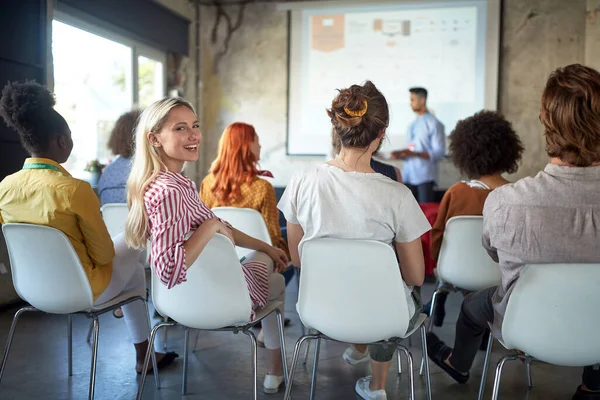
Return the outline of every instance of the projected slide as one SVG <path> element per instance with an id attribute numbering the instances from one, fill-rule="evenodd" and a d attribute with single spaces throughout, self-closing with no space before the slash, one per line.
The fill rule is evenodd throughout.
<path id="1" fill-rule="evenodd" d="M 331 103 L 338 89 L 370 79 L 384 93 L 390 105 L 391 117 L 386 148 L 399 148 L 405 145 L 407 127 L 415 117 L 409 105 L 409 87 L 424 86 L 429 92 L 429 107 L 450 133 L 458 120 L 484 108 L 485 40 L 485 3 L 480 2 L 460 6 L 434 7 L 390 9 L 390 5 L 362 11 L 328 10 L 302 10 L 301 28 L 292 31 L 302 32 L 300 38 L 292 38 L 292 60 L 288 148 L 289 154 L 326 154 L 330 141 L 330 122 L 324 111 Z"/>

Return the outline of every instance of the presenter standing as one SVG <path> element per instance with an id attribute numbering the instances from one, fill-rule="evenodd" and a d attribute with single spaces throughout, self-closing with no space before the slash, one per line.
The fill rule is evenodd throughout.
<path id="1" fill-rule="evenodd" d="M 444 125 L 429 112 L 426 105 L 427 97 L 427 90 L 419 87 L 410 88 L 410 104 L 413 111 L 417 114 L 417 118 L 413 121 L 408 130 L 409 144 L 407 148 L 392 152 L 391 158 L 404 160 L 402 175 L 405 184 L 413 193 L 419 203 L 434 202 L 434 189 L 438 172 L 438 162 L 445 156 L 445 144 Z"/>

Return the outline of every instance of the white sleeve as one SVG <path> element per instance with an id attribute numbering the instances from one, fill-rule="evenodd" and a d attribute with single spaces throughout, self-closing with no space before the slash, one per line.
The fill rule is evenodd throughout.
<path id="1" fill-rule="evenodd" d="M 402 200 L 398 202 L 400 209 L 396 211 L 395 215 L 396 221 L 394 221 L 395 227 L 395 236 L 394 241 L 400 243 L 407 243 L 417 239 L 427 232 L 431 230 L 431 226 L 414 197 L 408 188 L 404 187 L 405 191 L 402 194 Z"/>
<path id="2" fill-rule="evenodd" d="M 284 214 L 286 221 L 295 224 L 299 224 L 297 217 L 298 191 L 302 178 L 300 174 L 295 174 L 290 180 L 280 200 L 277 205 L 277 208 Z"/>

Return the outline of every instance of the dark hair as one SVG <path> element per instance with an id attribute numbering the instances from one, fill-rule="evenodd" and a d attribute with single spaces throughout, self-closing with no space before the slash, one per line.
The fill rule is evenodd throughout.
<path id="1" fill-rule="evenodd" d="M 139 117 L 142 111 L 134 110 L 121 115 L 116 122 L 112 130 L 108 143 L 108 147 L 114 155 L 119 155 L 123 157 L 131 157 L 133 150 L 134 130 Z"/>
<path id="2" fill-rule="evenodd" d="M 577 64 L 573 64 L 556 70 L 551 74 L 546 84 L 541 100 L 540 120 L 544 127 L 544 132 L 546 139 L 546 149 L 549 156 L 557 157 L 566 162 L 581 167 L 589 166 L 593 163 L 600 161 L 600 73 L 594 69 Z"/>
<path id="3" fill-rule="evenodd" d="M 33 81 L 10 82 L 4 87 L 0 101 L 0 113 L 7 125 L 17 131 L 25 148 L 29 153 L 47 151 L 52 135 L 63 135 L 68 133 L 68 125 L 62 116 L 53 109 L 55 102 L 54 95 L 45 87 Z"/>
<path id="4" fill-rule="evenodd" d="M 471 178 L 477 178 L 482 176 L 505 172 L 512 173 L 516 172 L 524 149 L 522 143 L 509 122 L 496 112 L 488 111 L 480 111 L 472 116 L 459 121 L 450 136 L 450 143 L 449 148 L 454 165 L 464 174 Z"/>
<path id="5" fill-rule="evenodd" d="M 428 93 L 426 89 L 421 87 L 414 87 L 409 89 L 409 92 L 418 96 L 423 97 L 426 99 L 427 99 Z"/>
<path id="6" fill-rule="evenodd" d="M 370 80 L 361 85 L 353 85 L 349 88 L 338 90 L 339 93 L 332 102 L 331 108 L 326 111 L 331 120 L 334 132 L 343 147 L 367 148 L 388 125 L 389 121 L 389 109 L 386 99 Z"/>

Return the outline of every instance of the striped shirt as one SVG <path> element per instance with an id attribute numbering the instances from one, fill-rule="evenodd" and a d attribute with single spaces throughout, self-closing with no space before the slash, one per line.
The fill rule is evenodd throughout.
<path id="1" fill-rule="evenodd" d="M 149 236 L 152 237 L 151 254 L 155 272 L 163 284 L 171 288 L 186 281 L 186 257 L 184 245 L 187 235 L 195 230 L 206 220 L 216 218 L 213 212 L 201 201 L 195 183 L 181 174 L 162 171 L 148 187 L 144 196 L 145 207 L 149 218 Z M 266 265 L 261 262 L 249 261 L 241 264 L 243 272 L 254 308 L 261 308 L 266 305 L 268 297 L 268 273 Z M 231 227 L 226 221 L 220 221 Z M 255 316 L 253 312 L 251 319 Z"/>

